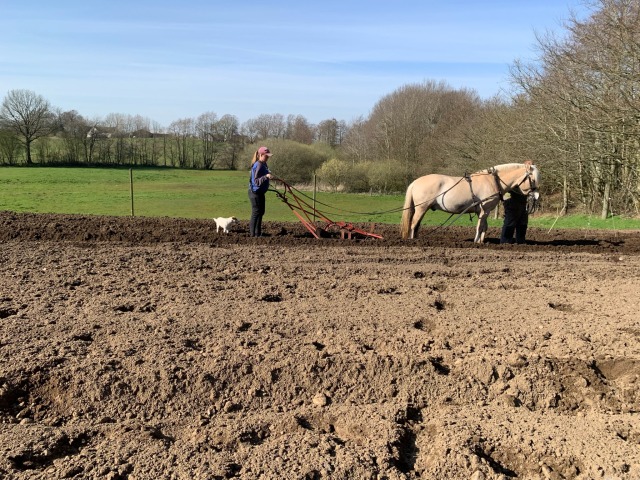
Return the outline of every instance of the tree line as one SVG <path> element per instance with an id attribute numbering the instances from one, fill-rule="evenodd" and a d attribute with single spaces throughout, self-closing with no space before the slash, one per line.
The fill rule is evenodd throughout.
<path id="1" fill-rule="evenodd" d="M 560 35 L 540 34 L 536 37 L 537 58 L 529 62 L 515 60 L 510 70 L 510 91 L 482 100 L 473 89 L 454 89 L 446 83 L 429 80 L 403 86 L 382 97 L 367 116 L 349 121 L 329 119 L 314 125 L 301 115 L 262 114 L 241 124 L 235 116 L 205 112 L 197 118 L 178 119 L 165 128 L 141 116 L 110 114 L 103 118 L 90 120 L 73 111 L 59 112 L 45 98 L 28 90 L 12 90 L 6 95 L 0 108 L 0 164 L 160 165 L 184 168 L 246 169 L 251 153 L 258 143 L 267 143 L 276 154 L 271 165 L 278 175 L 294 183 L 308 183 L 316 173 L 323 185 L 334 190 L 389 193 L 403 191 L 411 180 L 428 173 L 459 175 L 498 164 L 533 160 L 543 173 L 542 187 L 546 205 L 564 214 L 573 211 L 598 213 L 604 218 L 612 214 L 640 214 L 640 3 L 636 0 L 596 0 L 589 4 L 589 15 L 584 19 L 568 16 Z"/>
<path id="2" fill-rule="evenodd" d="M 303 116 L 262 115 L 241 125 L 236 116 L 226 114 L 219 118 L 215 112 L 206 112 L 195 118 L 178 119 L 165 127 L 143 116 L 112 113 L 103 118 L 87 119 L 74 110 L 62 111 L 52 106 L 47 99 L 32 90 L 9 90 L 0 108 L 0 163 L 5 165 L 34 164 L 163 166 L 206 169 L 235 169 L 243 167 L 247 160 L 240 155 L 247 146 L 266 139 L 287 140 L 292 143 L 310 145 L 316 142 L 335 147 L 346 129 L 345 123 L 330 119 L 313 126 Z"/>

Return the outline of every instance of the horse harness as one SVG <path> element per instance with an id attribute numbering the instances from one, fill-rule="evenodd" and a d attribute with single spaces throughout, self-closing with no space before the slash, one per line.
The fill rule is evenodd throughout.
<path id="1" fill-rule="evenodd" d="M 521 185 L 528 180 L 529 184 L 529 191 L 527 195 L 527 200 L 526 209 L 529 214 L 533 213 L 540 208 L 538 199 L 536 198 L 535 193 L 537 190 L 537 186 L 532 178 L 532 174 L 531 171 L 526 171 L 525 175 L 521 181 L 510 190 L 517 188 L 522 193 Z M 503 195 L 500 188 L 500 183 L 502 182 L 495 168 L 490 168 L 488 171 L 493 174 L 497 184 L 501 202 L 504 201 Z"/>
<path id="2" fill-rule="evenodd" d="M 504 199 L 502 190 L 501 185 L 502 181 L 499 176 L 498 174 L 498 170 L 492 167 L 488 169 L 488 173 L 492 175 L 493 175 L 496 185 L 498 193 L 499 199 L 502 202 Z"/>
<path id="3" fill-rule="evenodd" d="M 519 189 L 522 194 L 521 184 L 528 180 L 529 184 L 529 188 L 530 192 L 535 192 L 537 189 L 537 187 L 534 180 L 532 180 L 532 174 L 530 170 L 527 170 L 522 180 L 516 185 L 509 190 Z M 493 175 L 495 179 L 499 194 L 501 202 L 503 199 L 503 194 L 501 184 L 504 183 L 501 179 L 498 174 L 498 170 L 492 167 L 487 170 L 488 173 Z"/>
<path id="4" fill-rule="evenodd" d="M 501 180 L 496 169 L 492 167 L 487 170 L 487 173 L 493 175 L 496 183 L 497 190 L 497 194 L 500 201 L 503 201 L 503 194 L 501 186 Z M 475 194 L 473 190 L 471 175 L 465 172 L 464 177 L 467 181 L 469 185 L 472 199 L 473 201 L 473 205 L 477 205 L 481 203 L 485 200 L 478 198 Z"/>
<path id="5" fill-rule="evenodd" d="M 484 199 L 480 199 L 473 190 L 473 184 L 471 176 L 467 171 L 462 178 L 459 179 L 454 186 L 461 182 L 463 178 L 468 182 L 472 199 L 472 203 L 463 213 L 468 213 L 472 216 L 471 208 L 479 205 L 489 198 L 491 198 L 493 195 Z M 503 192 L 503 184 L 506 186 L 500 177 L 498 170 L 494 167 L 486 169 L 486 173 L 492 175 L 494 178 L 497 190 L 496 195 L 499 197 L 499 201 L 504 201 L 504 194 L 508 191 Z M 529 181 L 530 192 L 529 196 L 538 189 L 531 177 L 531 171 L 526 171 L 525 175 L 520 182 L 509 190 L 516 188 L 521 190 L 520 186 L 527 180 Z M 531 210 L 538 208 L 534 205 Z M 446 191 L 439 195 L 444 196 Z"/>
<path id="6" fill-rule="evenodd" d="M 482 200 L 477 197 L 474 192 L 473 189 L 472 181 L 471 176 L 469 173 L 465 172 L 464 177 L 467 182 L 468 182 L 470 190 L 471 196 L 473 202 L 472 205 L 476 205 L 482 202 Z"/>

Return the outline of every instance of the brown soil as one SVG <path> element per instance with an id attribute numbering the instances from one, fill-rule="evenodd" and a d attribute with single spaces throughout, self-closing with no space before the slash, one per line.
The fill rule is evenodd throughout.
<path id="1" fill-rule="evenodd" d="M 0 211 L 0 478 L 155 479 L 478 479 L 640 478 L 640 321 L 638 293 L 640 232 L 530 230 L 527 246 L 497 245 L 498 229 L 490 230 L 487 245 L 473 245 L 473 227 L 424 228 L 419 240 L 400 240 L 396 226 L 376 226 L 385 239 L 362 238 L 343 241 L 337 233 L 317 241 L 299 224 L 265 222 L 267 238 L 248 238 L 245 221 L 230 234 L 216 233 L 213 221 L 199 220 L 18 214 Z"/>

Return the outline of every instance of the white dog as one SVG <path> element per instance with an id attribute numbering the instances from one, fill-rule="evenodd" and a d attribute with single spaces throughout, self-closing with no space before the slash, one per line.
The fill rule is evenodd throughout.
<path id="1" fill-rule="evenodd" d="M 236 217 L 230 217 L 226 218 L 220 217 L 219 218 L 215 218 L 214 220 L 216 224 L 216 232 L 218 233 L 220 229 L 221 228 L 222 228 L 224 233 L 229 233 L 229 228 L 234 225 L 238 223 L 238 221 Z"/>

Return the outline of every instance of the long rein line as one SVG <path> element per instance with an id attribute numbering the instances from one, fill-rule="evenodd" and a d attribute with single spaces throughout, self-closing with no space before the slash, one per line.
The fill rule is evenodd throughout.
<path id="1" fill-rule="evenodd" d="M 297 208 L 307 215 L 313 215 L 314 213 L 326 218 L 325 214 L 303 200 L 298 199 L 293 192 L 313 202 L 313 198 L 278 177 L 275 179 L 285 186 L 284 194 L 277 189 L 270 186 L 269 190 L 274 191 L 279 198 L 293 208 L 286 198 L 286 189 L 290 191 L 293 197 L 298 203 Z M 461 212 L 454 217 L 455 213 L 451 213 L 448 218 L 429 233 L 434 233 L 442 228 L 450 226 L 458 220 L 461 216 L 466 214 L 472 209 L 483 202 L 495 196 L 501 197 L 500 186 L 497 192 L 483 199 L 479 199 L 471 204 Z M 342 212 L 361 215 L 378 215 L 388 213 L 395 213 L 402 212 L 411 208 L 398 208 L 377 212 L 356 212 L 331 206 L 315 199 L 315 203 L 326 207 L 336 212 Z M 459 178 L 454 185 L 432 198 L 418 204 L 414 204 L 413 208 L 433 201 L 439 197 L 444 195 L 455 187 L 464 179 L 469 179 L 472 174 L 466 174 Z M 491 168 L 482 174 L 495 175 L 500 183 L 504 182 Z M 310 210 L 301 207 L 300 202 L 306 207 Z"/>
<path id="2" fill-rule="evenodd" d="M 438 231 L 442 228 L 450 226 L 458 220 L 463 215 L 467 214 L 473 208 L 485 201 L 497 196 L 502 200 L 502 194 L 500 188 L 500 183 L 504 183 L 494 169 L 491 168 L 486 170 L 486 172 L 479 172 L 476 174 L 493 175 L 498 181 L 498 191 L 495 193 L 483 199 L 479 199 L 468 206 L 462 212 L 458 213 L 456 217 L 451 220 L 455 213 L 451 213 L 449 217 L 434 229 L 430 231 L 427 235 L 432 234 Z M 463 179 L 468 179 L 469 181 L 472 174 L 466 174 L 462 177 L 452 187 L 441 194 L 443 195 L 456 185 Z"/>
<path id="3" fill-rule="evenodd" d="M 495 193 L 483 199 L 479 199 L 479 200 L 471 204 L 461 212 L 457 214 L 457 216 L 451 221 L 450 221 L 453 216 L 454 218 L 455 213 L 451 213 L 449 217 L 443 222 L 435 228 L 427 233 L 427 235 L 432 234 L 436 232 L 442 228 L 450 226 L 456 222 L 462 215 L 469 213 L 469 210 L 475 207 L 483 202 L 492 198 L 499 195 L 499 193 Z"/>
<path id="4" fill-rule="evenodd" d="M 403 212 L 410 209 L 411 207 L 403 208 L 405 207 L 390 209 L 385 211 L 369 212 L 363 212 L 353 211 L 332 206 L 317 200 L 314 202 L 330 209 L 329 213 L 341 212 L 359 215 L 369 215 L 369 216 Z M 457 182 L 445 191 L 440 193 L 434 197 L 417 204 L 414 204 L 413 208 L 433 201 L 439 197 L 444 195 L 460 183 L 465 177 L 461 177 Z M 275 180 L 284 184 L 289 190 L 293 191 L 309 200 L 314 201 L 313 198 L 279 178 Z M 274 191 L 281 199 L 283 196 L 279 190 L 270 187 L 270 190 Z M 473 207 L 477 204 L 472 204 L 469 208 Z"/>
<path id="5" fill-rule="evenodd" d="M 400 212 L 404 210 L 404 208 L 396 208 L 384 211 L 370 212 L 365 212 L 353 211 L 329 205 L 316 199 L 308 195 L 279 178 L 277 180 L 285 185 L 291 192 L 296 194 L 329 209 L 329 213 L 334 213 L 338 212 L 354 214 L 359 215 L 377 215 Z M 273 191 L 279 194 L 279 190 L 273 188 L 269 188 Z"/>

